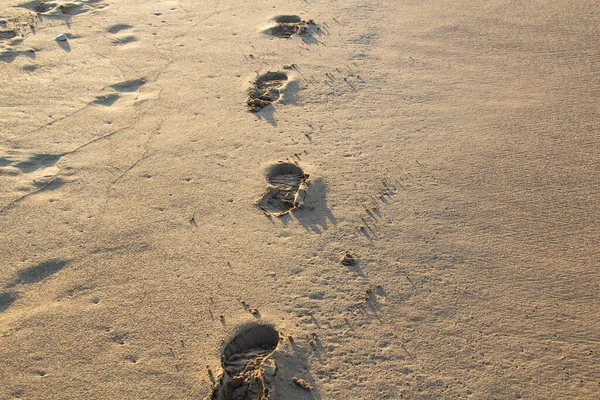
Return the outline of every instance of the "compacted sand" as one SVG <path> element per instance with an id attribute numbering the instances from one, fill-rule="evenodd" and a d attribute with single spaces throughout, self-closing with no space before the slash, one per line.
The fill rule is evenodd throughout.
<path id="1" fill-rule="evenodd" d="M 45 1 L 3 0 L 0 5 L 0 176 L 0 399 L 200 399 L 204 398 L 287 399 L 594 399 L 600 394 L 600 178 L 600 8 L 597 1 L 263 0 L 251 3 L 232 0 L 117 0 Z"/>

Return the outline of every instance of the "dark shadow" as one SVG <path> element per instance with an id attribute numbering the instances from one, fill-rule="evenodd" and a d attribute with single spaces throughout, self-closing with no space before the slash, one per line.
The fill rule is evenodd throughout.
<path id="1" fill-rule="evenodd" d="M 319 36 L 323 33 L 318 26 L 319 25 L 309 24 L 306 33 L 303 34 L 302 37 L 303 42 L 310 45 L 319 43 L 318 36 Z"/>
<path id="2" fill-rule="evenodd" d="M 254 113 L 257 119 L 261 120 L 265 120 L 270 124 L 273 126 L 277 126 L 277 121 L 276 121 L 274 116 L 275 112 L 275 109 L 272 104 L 270 104 L 260 110 Z"/>
<path id="3" fill-rule="evenodd" d="M 11 160 L 3 157 L 0 157 L 0 167 L 4 167 L 9 165 L 13 162 Z"/>
<path id="4" fill-rule="evenodd" d="M 13 287 L 19 284 L 28 284 L 40 282 L 50 276 L 58 272 L 68 265 L 69 261 L 67 260 L 49 260 L 27 268 L 18 272 L 13 281 L 5 287 Z"/>
<path id="5" fill-rule="evenodd" d="M 344 80 L 350 87 L 353 91 L 356 91 L 356 87 L 346 78 L 344 78 Z"/>
<path id="6" fill-rule="evenodd" d="M 58 46 L 66 52 L 68 53 L 71 52 L 71 48 L 70 44 L 68 40 L 64 40 L 66 41 L 57 41 Z"/>
<path id="7" fill-rule="evenodd" d="M 117 24 L 110 26 L 106 31 L 112 34 L 115 34 L 123 30 L 125 30 L 133 28 L 133 26 L 132 25 L 124 24 Z"/>
<path id="8" fill-rule="evenodd" d="M 55 178 L 48 180 L 49 179 L 44 179 L 38 180 L 33 182 L 33 185 L 39 190 L 50 191 L 58 189 L 64 185 L 65 181 L 60 178 Z"/>
<path id="9" fill-rule="evenodd" d="M 2 312 L 6 310 L 17 300 L 18 296 L 16 293 L 12 292 L 1 292 L 0 295 L 0 312 Z"/>
<path id="10" fill-rule="evenodd" d="M 371 210 L 369 209 L 367 209 L 366 212 L 367 215 L 371 218 L 376 220 L 377 218 L 376 214 Z"/>
<path id="11" fill-rule="evenodd" d="M 23 56 L 27 57 L 31 59 L 35 59 L 36 57 L 35 51 L 31 49 L 27 49 L 29 50 L 20 51 L 16 51 L 10 50 L 2 52 L 0 52 L 0 61 L 4 62 L 11 63 L 19 56 Z"/>
<path id="12" fill-rule="evenodd" d="M 122 82 L 110 86 L 110 87 L 120 92 L 134 92 L 138 90 L 142 86 L 147 83 L 147 79 L 144 77 L 139 78 Z"/>
<path id="13" fill-rule="evenodd" d="M 377 296 L 379 296 L 383 297 L 387 299 L 388 297 L 388 295 L 384 288 L 378 285 L 374 291 Z"/>
<path id="14" fill-rule="evenodd" d="M 47 168 L 57 163 L 63 156 L 63 154 L 35 154 L 27 160 L 15 164 L 15 167 L 20 170 L 24 173 L 28 173 L 33 172 L 40 169 Z"/>
<path id="15" fill-rule="evenodd" d="M 45 1 L 37 0 L 34 0 L 21 4 L 18 6 L 29 10 L 38 14 L 43 13 L 45 13 L 51 11 L 55 8 L 56 8 L 56 5 L 51 3 L 46 3 Z"/>
<path id="16" fill-rule="evenodd" d="M 8 40 L 13 39 L 19 34 L 18 33 L 16 29 L 0 29 L 0 40 Z M 13 45 L 15 41 L 13 40 L 12 44 L 13 42 Z"/>
<path id="17" fill-rule="evenodd" d="M 321 400 L 322 398 L 310 372 L 302 367 L 310 365 L 308 350 L 309 348 L 300 344 L 289 343 L 283 351 L 275 353 L 275 359 L 277 364 L 276 391 L 277 397 L 288 400 Z M 295 380 L 301 380 L 310 385 L 310 389 L 301 387 Z M 311 346 L 310 349 L 315 350 L 315 347 Z M 280 346 L 287 342 L 282 341 Z M 315 340 L 315 346 L 319 346 Z M 287 354 L 290 358 L 286 357 Z"/>
<path id="18" fill-rule="evenodd" d="M 292 218 L 290 213 L 288 213 L 283 215 L 278 218 L 283 224 L 284 225 L 286 225 L 292 221 Z"/>
<path id="19" fill-rule="evenodd" d="M 298 94 L 300 90 L 300 84 L 297 80 L 292 80 L 286 85 L 285 89 L 281 91 L 281 98 L 278 103 L 285 104 L 296 104 L 298 98 Z"/>
<path id="20" fill-rule="evenodd" d="M 328 210 L 326 198 L 326 185 L 323 179 L 319 178 L 313 182 L 308 187 L 307 194 L 304 207 L 294 211 L 294 215 L 298 221 L 305 229 L 310 230 L 316 233 L 322 233 L 322 231 L 327 230 L 330 224 L 337 226 L 337 220 L 329 208 Z"/>
<path id="21" fill-rule="evenodd" d="M 94 102 L 94 103 L 105 106 L 110 106 L 116 102 L 120 97 L 117 93 L 113 93 L 106 95 L 102 96 L 98 96 Z"/>
<path id="22" fill-rule="evenodd" d="M 352 272 L 361 277 L 366 278 L 366 277 L 361 267 L 360 266 L 360 262 L 361 261 L 357 260 L 356 261 L 354 264 L 350 265 L 344 265 L 345 269 L 346 267 L 348 271 Z"/>
<path id="23" fill-rule="evenodd" d="M 24 65 L 22 68 L 23 71 L 30 72 L 34 72 L 37 68 L 37 66 L 33 64 L 27 64 L 29 65 Z"/>
<path id="24" fill-rule="evenodd" d="M 363 221 L 365 225 L 358 229 L 358 233 L 363 236 L 368 240 L 371 242 L 378 238 L 377 237 L 376 233 L 372 227 L 368 225 L 367 221 L 363 219 Z"/>

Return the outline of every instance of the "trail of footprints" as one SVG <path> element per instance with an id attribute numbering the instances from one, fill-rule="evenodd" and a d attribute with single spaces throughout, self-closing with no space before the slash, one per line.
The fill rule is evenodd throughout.
<path id="1" fill-rule="evenodd" d="M 30 0 L 13 7 L 14 12 L 12 17 L 0 19 L 0 62 L 11 62 L 19 56 L 25 56 L 34 59 L 37 51 L 32 48 L 19 48 L 28 32 L 35 34 L 37 25 L 44 19 L 63 19 L 67 25 L 72 17 L 101 10 L 109 6 L 102 0 Z M 122 45 L 137 40 L 134 36 L 133 37 L 117 38 L 113 41 L 113 45 Z M 32 65 L 27 65 L 23 69 L 30 72 L 36 68 Z"/>
<path id="2" fill-rule="evenodd" d="M 274 383 L 277 367 L 274 357 L 281 339 L 278 331 L 272 326 L 259 323 L 244 326 L 221 350 L 222 372 L 206 400 L 265 400 L 274 398 L 276 389 Z M 270 167 L 266 173 L 267 189 L 258 202 L 259 207 L 269 216 L 280 217 L 303 206 L 308 192 L 309 176 L 294 162 L 278 162 Z M 290 81 L 288 74 L 282 71 L 268 72 L 257 76 L 248 92 L 246 103 L 249 111 L 255 113 L 280 100 L 283 92 Z M 319 34 L 320 28 L 313 20 L 305 21 L 294 15 L 281 15 L 272 19 L 272 24 L 263 32 L 278 39 L 287 39 L 297 35 L 307 42 L 312 41 L 314 35 Z M 64 267 L 68 262 L 54 260 L 25 270 L 5 287 L 6 291 L 0 293 L 0 312 L 5 311 L 18 299 L 18 293 L 10 289 L 18 285 L 40 281 Z M 97 4 L 102 0 L 87 0 L 66 2 L 47 0 L 32 0 L 20 6 L 41 15 L 74 15 L 81 14 L 104 6 Z M 23 172 L 53 165 L 62 155 L 34 155 L 31 159 L 14 164 L 10 159 L 0 157 L 0 168 L 12 165 Z M 98 97 L 93 103 L 109 106 L 120 98 L 119 93 L 135 92 L 148 81 L 144 77 L 115 84 L 110 87 L 117 92 Z M 112 44 L 121 45 L 136 40 L 133 36 L 116 36 L 132 28 L 130 25 L 116 24 L 106 30 L 115 37 Z M 18 27 L 6 25 L 0 28 L 0 41 L 13 39 L 20 34 Z M 294 377 L 292 383 L 307 391 L 313 390 L 312 386 L 303 379 Z"/>
<path id="3" fill-rule="evenodd" d="M 222 373 L 207 400 L 265 400 L 275 398 L 274 380 L 277 370 L 277 365 L 273 356 L 280 340 L 279 334 L 272 326 L 255 323 L 242 329 L 221 351 Z M 308 192 L 309 176 L 296 162 L 278 162 L 267 169 L 266 178 L 268 185 L 266 191 L 258 201 L 258 206 L 266 215 L 280 217 L 303 206 Z M 256 77 L 248 91 L 246 102 L 247 107 L 250 112 L 256 113 L 282 99 L 282 93 L 290 82 L 290 78 L 285 71 L 270 71 Z M 292 15 L 282 15 L 274 18 L 271 26 L 263 32 L 277 38 L 289 38 L 295 35 L 302 37 L 305 41 L 309 40 L 313 32 L 319 29 L 313 20 L 303 21 L 300 17 Z M 309 391 L 314 388 L 303 379 L 294 377 L 291 381 L 299 388 Z M 293 63 L 288 69 L 294 69 Z"/>

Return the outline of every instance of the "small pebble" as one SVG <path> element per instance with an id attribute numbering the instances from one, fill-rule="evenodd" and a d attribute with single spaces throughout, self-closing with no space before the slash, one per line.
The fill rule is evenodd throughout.
<path id="1" fill-rule="evenodd" d="M 313 387 L 307 382 L 303 379 L 300 379 L 296 377 L 293 377 L 292 380 L 296 385 L 303 389 L 308 391 L 312 391 L 313 389 Z"/>
<path id="2" fill-rule="evenodd" d="M 57 41 L 67 41 L 68 39 L 66 35 L 65 34 L 61 34 L 55 37 L 56 42 Z"/>

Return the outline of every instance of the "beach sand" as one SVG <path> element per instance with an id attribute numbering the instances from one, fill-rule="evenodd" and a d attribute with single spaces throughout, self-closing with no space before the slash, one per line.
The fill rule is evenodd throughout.
<path id="1" fill-rule="evenodd" d="M 593 399 L 600 394 L 600 272 L 600 134 L 600 9 L 596 1 L 484 1 L 268 0 L 251 3 L 228 0 L 85 0 L 70 2 L 3 0 L 0 9 L 0 173 L 0 399 L 200 399 L 210 396 L 231 353 L 267 360 L 258 366 L 272 399 Z M 281 161 L 296 165 L 293 187 L 283 190 L 268 173 Z M 272 96 L 254 112 L 248 110 L 247 97 L 253 87 Z M 298 16 L 301 24 L 278 26 L 277 16 Z M 305 205 L 294 209 L 288 201 L 300 190 Z M 267 215 L 259 204 L 284 212 L 283 216 Z M 242 335 L 254 329 L 259 342 Z M 269 190 L 273 198 L 259 200 Z"/>

